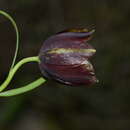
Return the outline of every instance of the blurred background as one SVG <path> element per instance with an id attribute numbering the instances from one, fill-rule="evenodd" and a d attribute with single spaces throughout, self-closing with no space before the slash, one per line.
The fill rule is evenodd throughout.
<path id="1" fill-rule="evenodd" d="M 97 76 L 100 82 L 94 86 L 84 87 L 75 87 L 65 86 L 55 82 L 48 81 L 43 85 L 32 91 L 21 95 L 7 98 L 0 98 L 0 130 L 120 130 L 130 130 L 130 60 L 130 0 L 123 1 L 121 0 L 49 0 L 0 0 L 0 9 L 5 11 L 12 15 L 14 19 L 15 19 L 20 31 L 20 47 L 17 61 L 25 57 L 38 55 L 40 47 L 41 47 L 45 39 L 57 32 L 68 28 L 81 27 L 87 27 L 93 24 L 96 26 L 96 31 L 94 37 L 89 43 L 95 47 L 97 51 L 96 55 L 91 60 L 95 68 Z M 0 16 L 0 83 L 2 83 L 8 74 L 15 48 L 15 41 L 16 39 L 14 30 L 10 22 L 2 16 Z M 27 84 L 41 76 L 41 73 L 37 64 L 35 63 L 28 63 L 21 68 L 17 73 L 8 88 L 9 89 L 21 86 Z"/>

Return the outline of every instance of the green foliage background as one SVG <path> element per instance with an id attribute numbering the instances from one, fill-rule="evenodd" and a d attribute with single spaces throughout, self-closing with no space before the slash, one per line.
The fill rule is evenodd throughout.
<path id="1" fill-rule="evenodd" d="M 119 130 L 117 129 L 126 130 L 130 129 L 130 57 L 130 16 L 130 1 L 114 0 L 49 0 L 0 0 L 0 9 L 10 13 L 16 21 L 20 30 L 20 42 L 21 44 L 18 59 L 19 60 L 25 57 L 38 55 L 40 47 L 41 47 L 45 39 L 56 32 L 60 31 L 67 28 L 78 27 L 87 27 L 93 24 L 96 26 L 96 32 L 93 39 L 89 42 L 97 49 L 97 54 L 93 57 L 92 62 L 94 64 L 97 76 L 100 82 L 97 85 L 89 87 L 69 87 L 50 81 L 49 81 L 44 85 L 28 93 L 18 96 L 7 98 L 0 98 L 0 130 L 54 130 Z M 0 16 L 0 82 L 2 83 L 8 73 L 15 47 L 15 33 L 9 21 L 8 21 L 2 16 Z M 30 63 L 22 67 L 22 68 L 16 75 L 9 87 L 9 89 L 29 83 L 41 75 L 38 65 L 34 63 Z"/>

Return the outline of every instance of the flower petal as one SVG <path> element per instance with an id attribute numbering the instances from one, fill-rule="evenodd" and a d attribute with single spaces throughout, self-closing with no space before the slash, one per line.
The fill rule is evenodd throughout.
<path id="1" fill-rule="evenodd" d="M 67 49 L 61 48 L 59 49 L 53 49 L 47 52 L 44 52 L 40 54 L 40 57 L 41 61 L 49 64 L 62 65 L 80 64 L 82 64 L 82 62 L 83 62 L 87 59 L 88 59 L 94 54 L 96 50 L 92 49 Z"/>
<path id="2" fill-rule="evenodd" d="M 46 64 L 40 64 L 40 65 L 41 70 L 44 70 L 44 72 L 42 72 L 47 74 L 44 76 L 51 77 L 53 79 L 54 79 L 62 83 L 70 85 L 85 85 L 92 84 L 98 81 L 96 80 L 98 79 L 96 79 L 93 67 L 90 62 L 86 60 L 86 64 L 84 61 L 84 64 L 66 65 L 62 65 Z"/>
<path id="3" fill-rule="evenodd" d="M 64 31 L 55 35 L 51 36 L 50 38 L 45 41 L 41 49 L 42 52 L 47 52 L 45 51 L 51 50 L 55 48 L 71 48 L 80 49 L 78 48 L 83 49 L 92 49 L 94 48 L 90 45 L 86 43 L 91 38 L 93 33 L 94 33 L 94 29 L 89 31 L 82 31 L 79 29 L 73 29 L 76 31 Z"/>

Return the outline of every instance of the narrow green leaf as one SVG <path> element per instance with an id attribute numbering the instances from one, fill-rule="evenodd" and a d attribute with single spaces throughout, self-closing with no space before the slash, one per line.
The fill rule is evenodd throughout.
<path id="1" fill-rule="evenodd" d="M 33 90 L 33 89 L 38 87 L 46 81 L 45 79 L 41 77 L 42 78 L 40 78 L 33 82 L 25 86 L 18 88 L 10 90 L 3 92 L 0 93 L 0 96 L 3 97 L 13 96 L 27 92 L 31 90 Z"/>
<path id="2" fill-rule="evenodd" d="M 14 56 L 12 64 L 10 69 L 12 69 L 13 68 L 17 57 L 19 45 L 19 31 L 17 25 L 15 21 L 11 16 L 12 15 L 10 15 L 4 11 L 0 10 L 0 14 L 4 16 L 9 20 L 10 20 L 10 21 L 12 24 L 15 30 L 16 34 L 16 47 Z"/>

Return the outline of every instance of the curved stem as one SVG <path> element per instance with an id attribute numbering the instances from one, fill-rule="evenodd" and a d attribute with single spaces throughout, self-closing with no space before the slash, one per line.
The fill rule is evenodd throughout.
<path id="1" fill-rule="evenodd" d="M 15 63 L 18 51 L 19 43 L 19 33 L 18 28 L 14 19 L 7 13 L 1 10 L 0 9 L 0 14 L 4 16 L 8 19 L 9 19 L 13 26 L 16 32 L 16 47 L 14 56 L 12 64 L 10 70 L 13 68 Z"/>
<path id="2" fill-rule="evenodd" d="M 25 58 L 20 61 L 15 65 L 15 63 L 17 56 L 19 44 L 19 33 L 18 28 L 14 19 L 7 13 L 1 10 L 0 9 L 0 14 L 1 14 L 7 18 L 8 19 L 9 19 L 13 26 L 15 30 L 16 34 L 16 47 L 14 56 L 12 64 L 10 68 L 10 70 L 8 76 L 4 82 L 0 87 L 0 92 L 4 90 L 8 85 L 12 79 L 17 70 L 24 64 L 28 62 L 40 62 L 38 56 L 34 57 Z M 0 93 L 0 96 L 12 96 L 22 93 L 29 91 L 37 87 L 46 81 L 45 79 L 41 77 L 42 78 L 40 78 L 33 82 L 21 88 L 14 89 L 10 90 Z"/>
<path id="3" fill-rule="evenodd" d="M 42 78 L 40 78 L 33 82 L 28 85 L 15 89 L 10 90 L 3 92 L 0 93 L 0 97 L 4 97 L 13 96 L 24 93 L 25 92 L 29 91 L 39 86 L 45 82 L 46 80 L 45 79 L 41 77 Z"/>
<path id="4" fill-rule="evenodd" d="M 8 85 L 12 79 L 17 70 L 24 64 L 30 62 L 38 62 L 39 64 L 40 60 L 39 62 L 39 58 L 40 57 L 37 56 L 33 57 L 25 58 L 18 62 L 10 71 L 8 75 L 8 76 L 4 82 L 0 87 L 0 92 L 4 90 Z"/>

